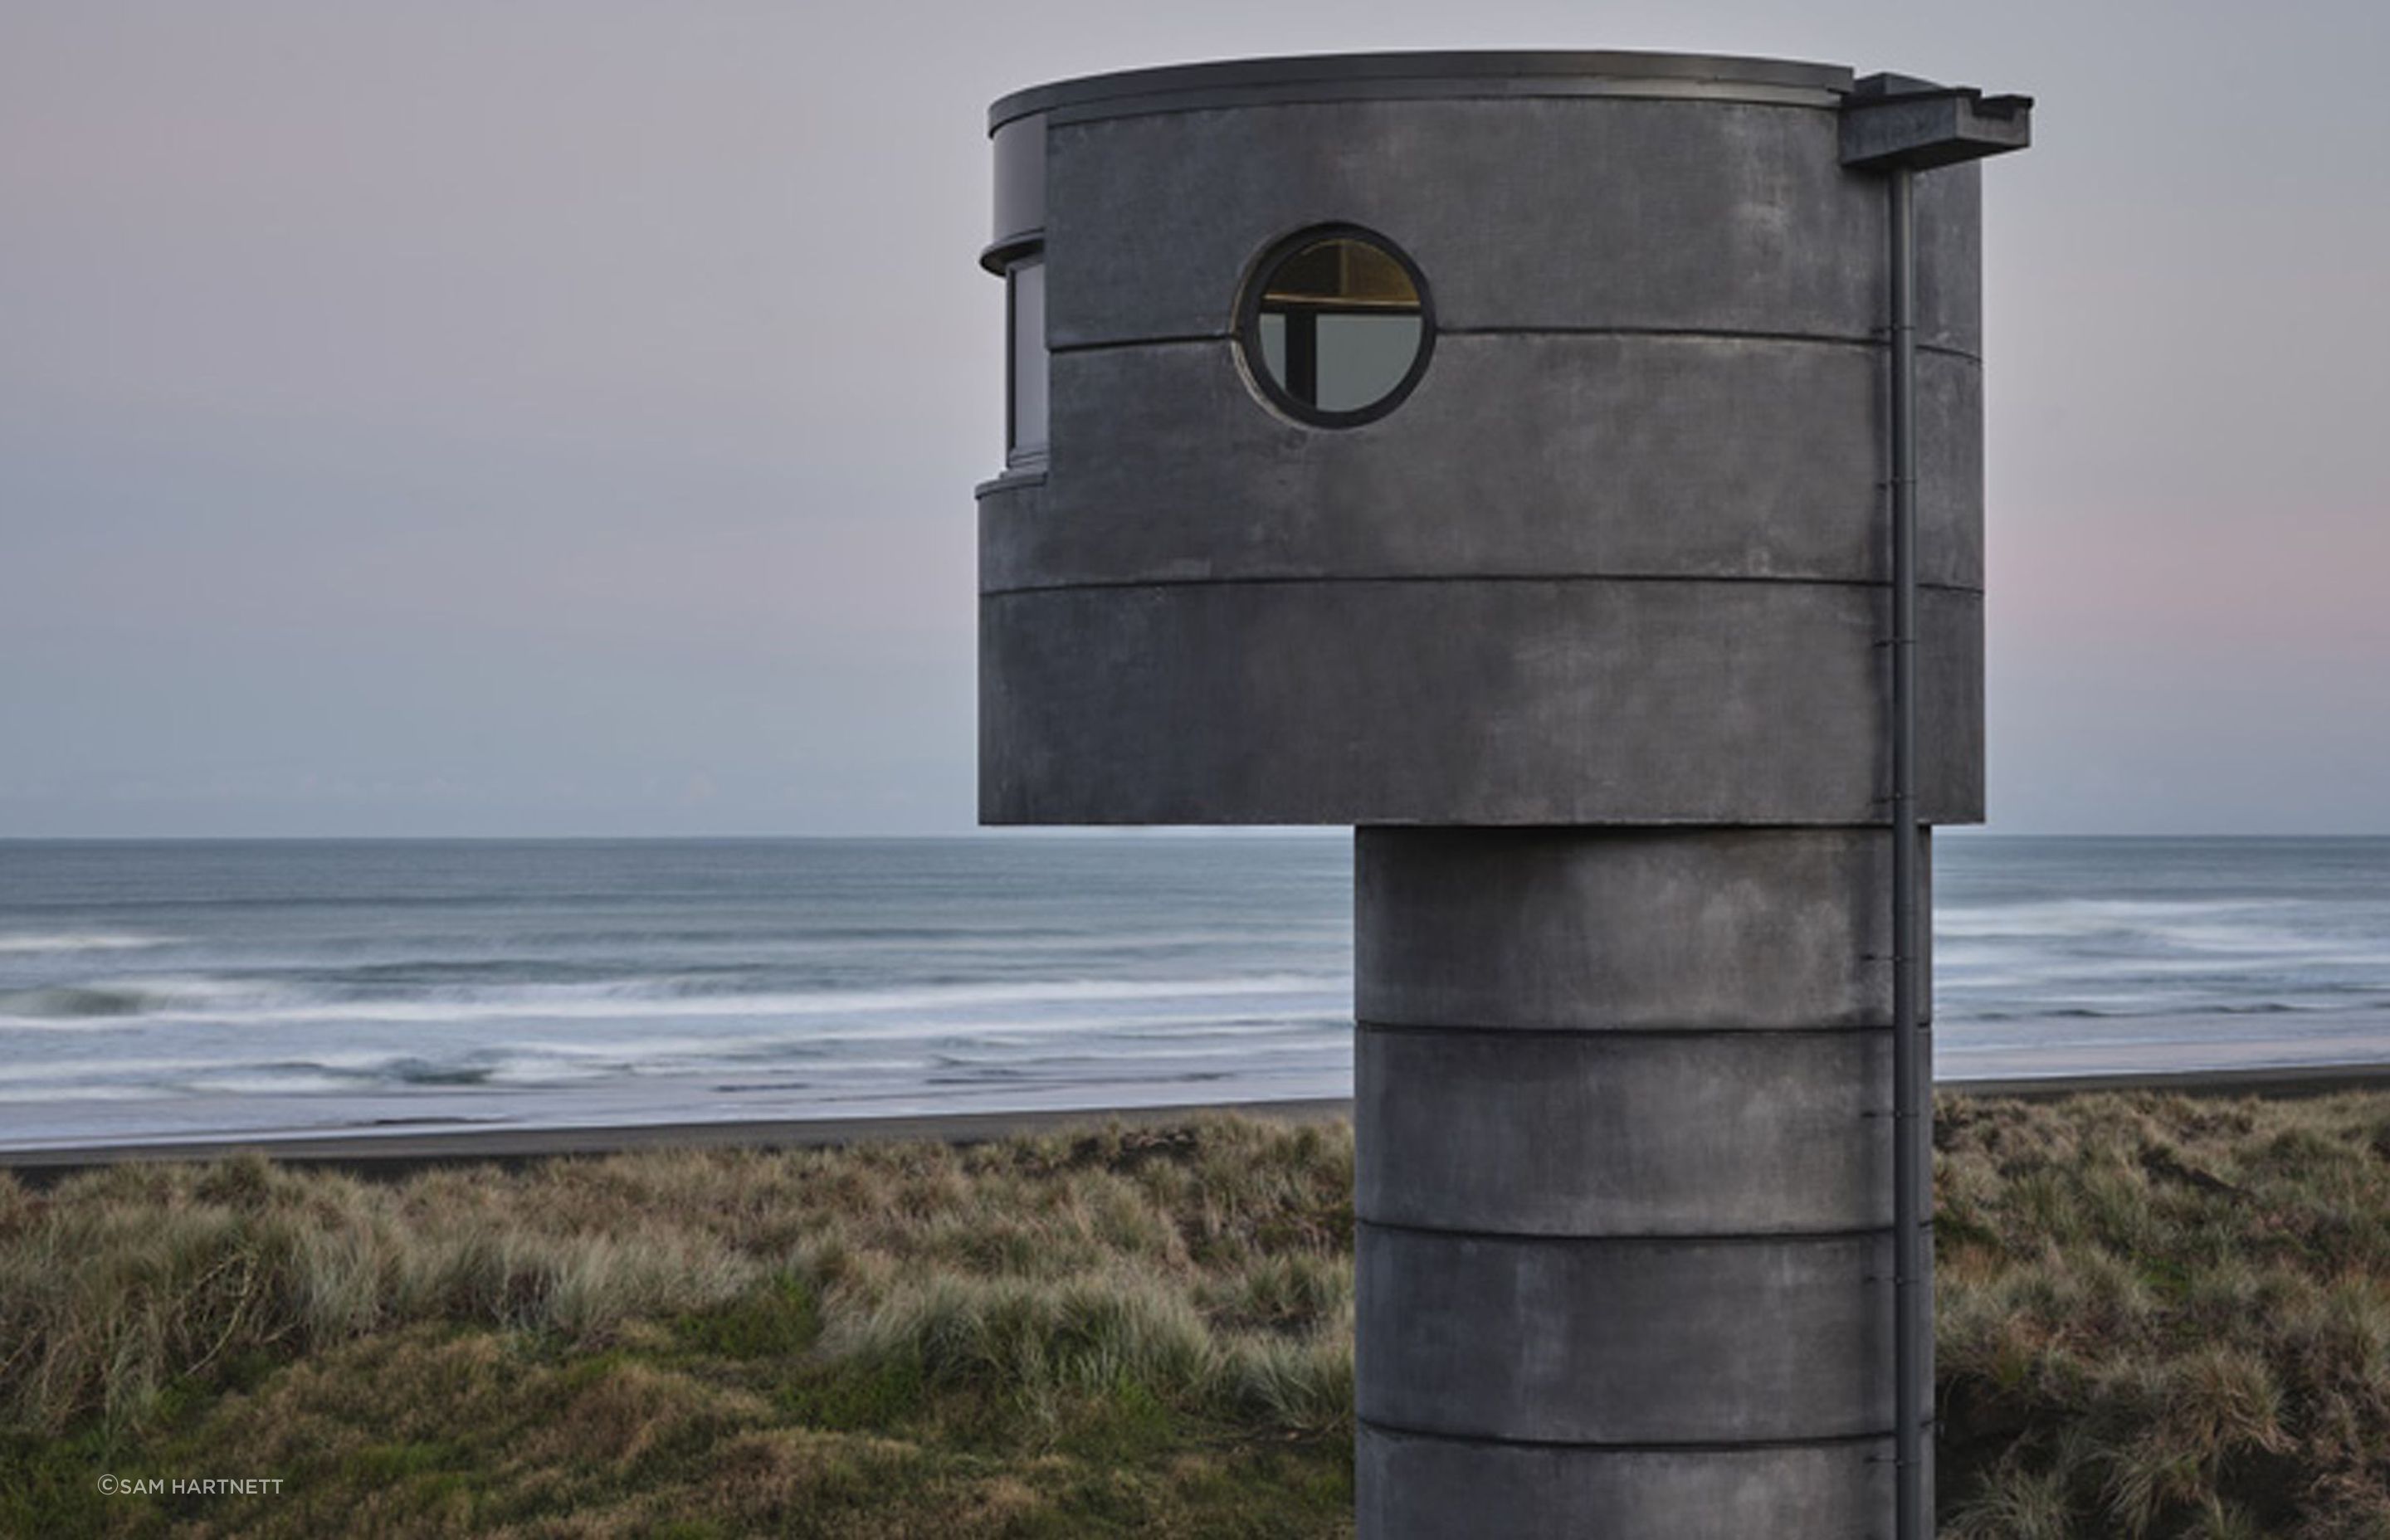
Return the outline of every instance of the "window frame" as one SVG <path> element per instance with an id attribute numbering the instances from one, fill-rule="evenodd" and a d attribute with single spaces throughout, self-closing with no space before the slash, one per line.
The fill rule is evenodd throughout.
<path id="1" fill-rule="evenodd" d="M 1336 430 L 1360 426 L 1382 418 L 1400 407 L 1417 387 L 1433 359 L 1437 335 L 1433 292 L 1422 271 L 1404 248 L 1381 232 L 1360 225 L 1338 222 L 1308 225 L 1272 241 L 1249 266 L 1240 288 L 1234 335 L 1239 366 L 1250 388 L 1276 413 L 1305 427 Z M 1343 411 L 1326 410 L 1302 401 L 1279 382 L 1266 364 L 1261 333 L 1262 302 L 1270 278 L 1284 262 L 1309 247 L 1331 239 L 1345 239 L 1369 245 L 1401 267 L 1419 298 L 1420 338 L 1416 352 L 1403 378 L 1382 396 L 1365 406 Z M 1288 349 L 1292 353 L 1294 328 L 1289 326 Z"/>
<path id="2" fill-rule="evenodd" d="M 1039 438 L 1028 443 L 1021 441 L 1021 382 L 1023 361 L 1020 322 L 1020 274 L 1030 266 L 1038 269 L 1039 314 L 1042 323 L 1048 296 L 1046 285 L 1044 247 L 1039 243 L 1006 262 L 1003 270 L 1005 289 L 1005 464 L 1008 471 L 1034 471 L 1046 468 L 1050 454 L 1051 415 L 1050 357 L 1042 324 L 1034 343 L 1047 376 Z"/>

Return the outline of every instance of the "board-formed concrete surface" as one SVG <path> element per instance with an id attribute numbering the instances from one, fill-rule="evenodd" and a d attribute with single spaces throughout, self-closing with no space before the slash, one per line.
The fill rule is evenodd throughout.
<path id="1" fill-rule="evenodd" d="M 992 824 L 1852 825 L 1881 813 L 1886 794 L 1885 596 L 1873 584 L 1528 578 L 1083 586 L 990 595 L 981 601 L 982 821 Z M 1982 803 L 1982 603 L 1971 592 L 1930 589 L 1921 603 L 1925 694 L 1921 803 L 1934 823 L 1979 821 Z"/>
<path id="2" fill-rule="evenodd" d="M 1891 1224 L 1891 1047 L 1888 1028 L 1684 1033 L 1455 1032 L 1362 1026 L 1356 1048 L 1356 1120 L 1370 1128 L 1356 1170 L 1359 1209 L 1385 1223 L 1503 1234 L 1630 1235 L 1766 1234 L 1854 1230 Z"/>
<path id="3" fill-rule="evenodd" d="M 1879 828 L 1652 830 L 1368 828 L 1356 836 L 1357 1414 L 1369 1435 L 1405 1441 L 1363 1457 L 1364 1512 L 1394 1510 L 1375 1485 L 1386 1480 L 1431 1511 L 1459 1512 L 1471 1487 L 1515 1466 L 1561 1492 L 1654 1515 L 1636 1534 L 1675 1533 L 1658 1515 L 1715 1482 L 1761 1508 L 1839 1521 L 1880 1497 L 1882 1474 L 1849 1453 L 1892 1436 L 1893 1093 L 1886 961 L 1890 834 Z"/>
<path id="4" fill-rule="evenodd" d="M 1500 1029 L 1705 1029 L 1709 1030 L 1890 1026 L 1890 846 L 1882 829 L 1701 829 L 1694 838 L 1649 829 L 1469 830 L 1363 828 L 1356 833 L 1356 1015 L 1364 1022 Z"/>
<path id="5" fill-rule="evenodd" d="M 1881 181 L 1845 172 L 1839 162 L 1840 96 L 1821 92 L 1804 104 L 1609 97 L 1285 102 L 1260 109 L 1138 114 L 1048 129 L 1045 236 L 1050 273 L 1048 345 L 1059 351 L 1163 339 L 1226 336 L 1233 311 L 1226 302 L 1256 252 L 1290 230 L 1332 219 L 1380 230 L 1407 250 L 1433 285 L 1438 325 L 1458 331 L 1671 330 L 1876 341 L 1882 324 L 1890 243 Z M 1936 232 L 1921 266 L 1920 343 L 1974 355 L 1981 351 L 1978 172 L 1961 166 L 1920 185 L 1921 226 Z"/>
<path id="6" fill-rule="evenodd" d="M 1451 1540 L 1454 1536 L 1498 1535 L 1507 1540 L 1582 1540 L 1585 1536 L 1665 1535 L 1671 1540 L 1742 1540 L 1786 1534 L 1857 1537 L 1881 1534 L 1892 1497 L 1894 1444 L 1887 1438 L 1717 1451 L 1659 1448 L 1613 1450 L 1594 1460 L 1569 1447 L 1420 1438 L 1364 1426 L 1356 1439 L 1361 1532 L 1384 1540 Z"/>
<path id="7" fill-rule="evenodd" d="M 1385 1226 L 1364 1217 L 1356 1239 L 1357 1314 L 1356 1411 L 1365 1424 L 1415 1434 L 1582 1446 L 1597 1460 L 1606 1445 L 1694 1444 L 1723 1447 L 1821 1442 L 1888 1433 L 1892 1426 L 1890 1233 L 1753 1238 L 1522 1237 L 1454 1234 Z"/>
<path id="8" fill-rule="evenodd" d="M 982 592 L 1114 584 L 1543 575 L 1882 583 L 1886 577 L 1881 504 L 1883 387 L 1881 352 L 1866 342 L 1701 335 L 1593 333 L 1442 334 L 1427 373 L 1396 414 L 1326 437 L 1253 407 L 1228 340 L 1131 344 L 1055 354 L 1051 364 L 1053 462 L 1048 479 L 983 498 Z M 1981 366 L 1957 354 L 1922 355 L 1921 579 L 1932 586 L 1980 590 L 1983 581 L 1980 442 Z M 1516 404 L 1489 417 L 1486 400 Z"/>

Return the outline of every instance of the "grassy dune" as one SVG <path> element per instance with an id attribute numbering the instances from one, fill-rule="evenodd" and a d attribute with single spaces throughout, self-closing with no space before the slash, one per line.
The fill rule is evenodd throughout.
<path id="1" fill-rule="evenodd" d="M 783 1154 L 712 1151 L 450 1169 L 379 1183 L 239 1160 L 204 1167 L 114 1168 L 32 1192 L 0 1174 L 0 1534 L 385 1535 L 1330 1535 L 1350 1528 L 1350 1134 L 1222 1119 L 1175 1130 Z M 2050 1105 L 1944 1104 L 1940 1312 L 1944 1533 L 1957 1536 L 2390 1536 L 2390 1097 L 2355 1095 L 2295 1103 L 2093 1097 Z M 98 1477 L 281 1477 L 278 1496 L 102 1495 Z"/>
<path id="2" fill-rule="evenodd" d="M 120 1168 L 73 1178 L 43 1196 L 0 1185 L 0 1534 L 605 1535 L 1282 1534 L 1334 1531 L 1349 1500 L 1351 1147 L 1344 1131 L 1217 1121 L 1190 1130 L 775 1155 L 715 1151 L 550 1162 L 523 1172 L 456 1167 L 387 1185 L 282 1170 L 251 1158 L 204 1168 Z M 99 1474 L 284 1477 L 280 1496 L 108 1498 L 93 1488 Z"/>
<path id="3" fill-rule="evenodd" d="M 1959 1540 L 2075 1536 L 2284 1536 L 2390 1540 L 2390 1097 L 2374 1092 L 2298 1102 L 2099 1097 L 2046 1106 L 1944 1099 L 1939 1124 L 1937 1278 L 1943 1533 Z"/>

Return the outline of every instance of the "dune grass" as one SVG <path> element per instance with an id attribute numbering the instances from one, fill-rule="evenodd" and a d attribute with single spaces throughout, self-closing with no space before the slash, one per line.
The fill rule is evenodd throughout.
<path id="1" fill-rule="evenodd" d="M 967 1148 L 920 1144 L 804 1153 L 693 1152 L 445 1169 L 384 1184 L 241 1159 L 204 1167 L 122 1167 L 72 1177 L 38 1195 L 0 1176 L 0 1534 L 554 1535 L 1278 1534 L 1335 1532 L 1350 1501 L 1351 1143 L 1347 1131 L 1216 1119 L 1166 1133 L 1112 1130 Z M 284 1478 L 279 1495 L 112 1497 L 95 1490 L 101 1474 Z"/>
<path id="2" fill-rule="evenodd" d="M 2372 1093 L 2283 1101 L 2098 1097 L 2043 1106 L 1945 1098 L 1938 1125 L 1937 1340 L 1945 1431 L 1938 1456 L 1945 1534 L 1960 1540 L 2104 1535 L 2358 1537 L 2390 1540 L 2390 1097 Z"/>
<path id="3" fill-rule="evenodd" d="M 1350 1531 L 1352 1140 L 1346 1129 L 1209 1119 L 1172 1131 L 1106 1130 L 957 1149 L 919 1144 L 804 1153 L 686 1152 L 456 1168 L 377 1183 L 239 1159 L 202 1167 L 114 1167 L 34 1192 L 0 1174 L 0 1535 L 1333 1535 Z M 1943 1531 L 1951 1536 L 2390 1536 L 2390 1097 L 2352 1095 L 2304 1102 L 2093 1097 L 2048 1105 L 1946 1100 L 1940 1172 Z M 100 1494 L 99 1477 L 281 1477 L 281 1494 L 249 1496 Z"/>

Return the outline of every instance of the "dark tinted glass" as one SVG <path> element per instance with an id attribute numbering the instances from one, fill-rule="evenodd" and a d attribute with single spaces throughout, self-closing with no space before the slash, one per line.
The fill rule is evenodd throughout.
<path id="1" fill-rule="evenodd" d="M 1426 338 L 1425 302 L 1410 267 L 1389 250 L 1360 235 L 1338 233 L 1299 242 L 1276 258 L 1261 276 L 1245 343 L 1254 366 L 1272 385 L 1282 404 L 1315 421 L 1364 416 L 1395 400 L 1416 373 Z"/>
<path id="2" fill-rule="evenodd" d="M 1009 374 L 1008 459 L 1013 461 L 1043 456 L 1047 443 L 1048 396 L 1044 267 L 1042 258 L 1031 258 L 1016 263 L 1008 271 Z"/>

